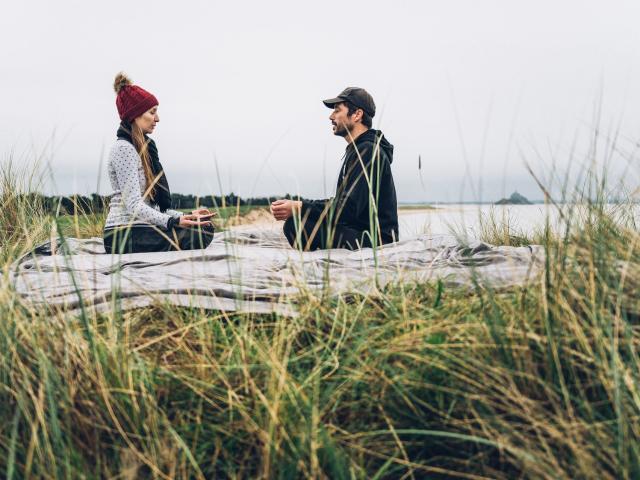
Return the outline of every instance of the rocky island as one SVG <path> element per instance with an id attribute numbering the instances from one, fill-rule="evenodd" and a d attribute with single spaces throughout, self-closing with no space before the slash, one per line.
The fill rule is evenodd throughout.
<path id="1" fill-rule="evenodd" d="M 504 198 L 494 203 L 497 205 L 531 205 L 532 203 L 527 198 L 515 191 L 509 198 Z"/>

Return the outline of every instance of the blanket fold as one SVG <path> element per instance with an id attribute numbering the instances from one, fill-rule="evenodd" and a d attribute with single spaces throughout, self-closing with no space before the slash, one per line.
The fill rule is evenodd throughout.
<path id="1" fill-rule="evenodd" d="M 543 266 L 544 251 L 540 246 L 520 247 L 496 247 L 477 241 L 460 242 L 453 235 L 423 235 L 374 249 L 368 248 L 357 251 L 338 249 L 309 252 L 301 252 L 291 249 L 281 231 L 254 227 L 220 232 L 206 250 L 115 255 L 103 254 L 102 239 L 66 239 L 53 248 L 49 242 L 13 264 L 11 280 L 17 292 L 35 306 L 47 306 L 62 310 L 75 310 L 82 306 L 104 312 L 117 307 L 124 310 L 164 302 L 174 305 L 228 311 L 274 312 L 295 316 L 297 298 L 301 291 L 335 294 L 366 293 L 389 282 L 420 282 L 442 280 L 445 286 L 473 288 L 478 282 L 486 282 L 494 288 L 525 284 L 536 278 Z"/>

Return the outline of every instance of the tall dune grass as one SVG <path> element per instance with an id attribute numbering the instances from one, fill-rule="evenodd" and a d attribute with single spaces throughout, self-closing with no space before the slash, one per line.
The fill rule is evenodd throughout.
<path id="1" fill-rule="evenodd" d="M 50 234 L 51 221 L 23 195 L 10 213 L 0 208 L 4 273 L 0 294 L 0 475 L 7 478 L 476 478 L 632 479 L 640 477 L 640 331 L 640 254 L 638 231 L 631 215 L 608 210 L 602 195 L 594 200 L 577 202 L 562 214 L 568 227 L 561 236 L 548 229 L 528 240 L 497 221 L 486 223 L 481 235 L 498 243 L 525 244 L 536 240 L 544 245 L 546 263 L 543 276 L 532 285 L 495 292 L 486 284 L 471 293 L 445 288 L 442 283 L 389 285 L 375 297 L 320 298 L 307 291 L 301 293 L 299 317 L 209 312 L 163 305 L 103 315 L 57 313 L 33 308 L 13 291 L 6 275 L 11 261 Z M 2 171 L 2 205 L 10 205 L 24 187 L 10 168 Z M 75 233 L 89 234 L 101 226 L 96 222 Z M 69 222 L 77 226 L 94 216 Z"/>
<path id="2" fill-rule="evenodd" d="M 32 193 L 38 191 L 42 184 L 42 177 L 38 173 L 38 165 L 30 165 L 26 167 L 19 167 L 13 157 L 11 157 L 0 166 L 0 260 L 5 262 L 33 248 L 34 242 L 38 242 L 47 236 L 50 230 L 49 217 L 45 212 L 45 208 L 40 198 Z"/>

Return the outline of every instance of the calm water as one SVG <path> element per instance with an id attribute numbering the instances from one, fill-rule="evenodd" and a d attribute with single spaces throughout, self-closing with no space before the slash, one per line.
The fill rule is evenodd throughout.
<path id="1" fill-rule="evenodd" d="M 438 234 L 466 232 L 469 237 L 477 237 L 479 232 L 480 218 L 487 218 L 491 215 L 500 223 L 508 222 L 513 232 L 530 234 L 544 227 L 545 221 L 548 215 L 552 227 L 557 231 L 562 223 L 557 209 L 551 206 L 539 205 L 506 205 L 502 206 L 478 204 L 474 205 L 450 205 L 440 206 L 433 210 L 414 211 L 404 210 L 399 211 L 400 238 L 406 238 L 422 233 Z M 609 205 L 608 208 L 623 211 L 624 207 L 617 205 Z M 635 207 L 635 217 L 638 218 L 638 207 Z"/>

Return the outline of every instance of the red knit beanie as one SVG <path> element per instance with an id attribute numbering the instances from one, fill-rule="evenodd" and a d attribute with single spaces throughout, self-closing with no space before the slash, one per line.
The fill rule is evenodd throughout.
<path id="1" fill-rule="evenodd" d="M 159 103 L 155 96 L 137 85 L 133 85 L 131 81 L 124 73 L 120 72 L 116 77 L 114 83 L 114 89 L 117 94 L 116 100 L 116 104 L 120 119 L 129 122 L 133 121 L 137 117 L 141 115 Z"/>

